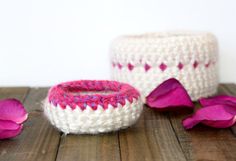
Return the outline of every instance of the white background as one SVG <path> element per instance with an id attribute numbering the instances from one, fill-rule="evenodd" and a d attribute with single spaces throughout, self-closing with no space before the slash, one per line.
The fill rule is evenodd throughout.
<path id="1" fill-rule="evenodd" d="M 236 1 L 232 0 L 129 0 L 63 0 L 0 0 L 0 86 L 47 86 L 64 81 L 78 79 L 109 79 L 109 62 L 108 51 L 110 41 L 117 36 L 125 34 L 136 33 L 160 31 L 181 30 L 209 31 L 215 34 L 218 38 L 220 49 L 220 78 L 221 82 L 236 82 Z"/>

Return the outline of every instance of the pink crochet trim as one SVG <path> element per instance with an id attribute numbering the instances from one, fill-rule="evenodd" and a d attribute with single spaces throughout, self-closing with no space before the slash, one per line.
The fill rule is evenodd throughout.
<path id="1" fill-rule="evenodd" d="M 56 106 L 59 104 L 64 110 L 68 104 L 72 109 L 75 109 L 77 106 L 81 108 L 80 109 L 84 110 L 87 106 L 87 105 L 91 107 L 93 110 L 97 110 L 98 105 L 101 105 L 104 109 L 108 109 L 108 104 L 110 104 L 114 107 L 118 107 L 117 106 L 119 102 L 123 107 L 126 103 L 125 100 L 127 100 L 132 103 L 134 98 L 138 99 L 140 96 L 139 92 L 133 87 L 127 84 L 121 83 L 114 81 L 103 81 L 81 80 L 79 81 L 75 81 L 62 83 L 52 87 L 49 91 L 48 96 L 49 102 Z M 83 92 L 93 93 L 92 94 L 88 94 Z M 103 92 L 104 93 L 99 93 L 99 92 Z"/>
<path id="2" fill-rule="evenodd" d="M 117 63 L 113 62 L 112 64 L 113 68 L 118 67 L 118 69 L 123 69 L 121 68 L 126 67 L 131 71 L 137 66 L 132 65 L 134 64 L 129 63 L 126 65 L 122 65 L 121 63 Z M 192 65 L 194 69 L 198 67 L 198 66 L 203 64 L 206 67 L 204 68 L 208 68 L 210 65 L 214 65 L 216 63 L 211 61 L 210 60 L 207 64 L 201 63 L 200 65 L 200 62 L 196 61 L 194 61 Z M 164 72 L 168 67 L 165 63 L 161 63 L 158 67 L 160 68 L 160 70 Z M 146 73 L 149 69 L 153 68 L 155 68 L 150 65 L 146 63 L 143 66 L 144 70 L 145 68 Z M 184 67 L 184 63 L 183 65 L 180 61 L 179 63 L 176 67 L 180 70 L 182 70 Z"/>

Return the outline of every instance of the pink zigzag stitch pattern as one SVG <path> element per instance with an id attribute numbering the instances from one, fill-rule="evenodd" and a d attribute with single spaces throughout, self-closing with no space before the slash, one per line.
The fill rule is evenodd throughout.
<path id="1" fill-rule="evenodd" d="M 99 80 L 81 80 L 77 81 L 74 81 L 62 83 L 52 87 L 49 91 L 48 96 L 49 102 L 55 106 L 60 105 L 61 108 L 64 109 L 68 106 L 74 109 L 78 107 L 83 111 L 88 105 L 94 110 L 98 109 L 98 104 L 105 109 L 107 109 L 110 103 L 115 109 L 120 103 L 123 107 L 126 103 L 126 100 L 132 103 L 134 99 L 138 99 L 140 96 L 139 92 L 133 87 L 129 85 L 124 83 L 120 83 L 116 81 Z"/>

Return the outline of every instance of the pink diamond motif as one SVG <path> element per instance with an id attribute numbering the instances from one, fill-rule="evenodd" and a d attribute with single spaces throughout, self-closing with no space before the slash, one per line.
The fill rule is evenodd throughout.
<path id="1" fill-rule="evenodd" d="M 152 67 L 150 65 L 146 63 L 144 67 L 146 72 Z"/>
<path id="2" fill-rule="evenodd" d="M 165 71 L 167 67 L 167 65 L 163 63 L 161 63 L 159 67 L 162 71 Z"/>
<path id="3" fill-rule="evenodd" d="M 196 61 L 194 61 L 193 67 L 196 68 L 198 66 L 198 62 Z"/>
<path id="4" fill-rule="evenodd" d="M 116 65 L 113 61 L 112 63 L 113 69 Z"/>
<path id="5" fill-rule="evenodd" d="M 118 68 L 121 69 L 122 69 L 123 66 L 119 63 L 118 64 Z"/>
<path id="6" fill-rule="evenodd" d="M 130 63 L 127 64 L 129 65 L 127 65 L 129 70 L 132 71 L 134 67 L 135 66 Z"/>
<path id="7" fill-rule="evenodd" d="M 179 70 L 181 70 L 182 69 L 184 65 L 180 62 L 178 65 Z"/>
<path id="8" fill-rule="evenodd" d="M 205 67 L 208 68 L 210 64 L 210 60 L 206 65 L 205 63 Z"/>

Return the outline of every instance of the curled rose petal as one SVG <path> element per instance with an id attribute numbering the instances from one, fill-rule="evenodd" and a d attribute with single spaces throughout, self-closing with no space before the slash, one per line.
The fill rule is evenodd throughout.
<path id="1" fill-rule="evenodd" d="M 23 122 L 27 119 L 28 115 L 24 107 L 20 101 L 16 99 L 5 99 L 0 101 L 0 120 L 10 120 L 14 122 L 19 124 Z"/>
<path id="2" fill-rule="evenodd" d="M 224 95 L 219 95 L 221 96 L 217 96 L 208 98 L 201 98 L 199 101 L 202 106 L 207 106 L 219 104 L 226 104 L 231 105 L 236 107 L 236 97 L 232 96 Z"/>
<path id="3" fill-rule="evenodd" d="M 182 123 L 185 129 L 190 129 L 199 123 L 204 124 L 211 127 L 218 128 L 226 128 L 232 126 L 236 121 L 236 108 L 230 105 L 224 104 L 217 104 L 219 105 L 215 105 L 204 107 L 206 108 L 201 108 L 194 113 L 193 115 L 189 116 L 182 121 Z"/>
<path id="4" fill-rule="evenodd" d="M 23 125 L 20 125 L 12 121 L 10 121 L 0 120 L 0 139 L 5 139 L 14 137 L 20 134 L 23 127 Z"/>
<path id="5" fill-rule="evenodd" d="M 0 120 L 0 130 L 17 130 L 15 129 L 19 128 L 20 125 L 12 121 Z"/>
<path id="6" fill-rule="evenodd" d="M 149 107 L 155 108 L 161 110 L 168 110 L 185 107 L 193 109 L 194 105 L 192 102 L 190 97 L 185 89 L 177 79 L 172 78 L 165 81 L 152 91 L 146 98 L 146 102 Z"/>

